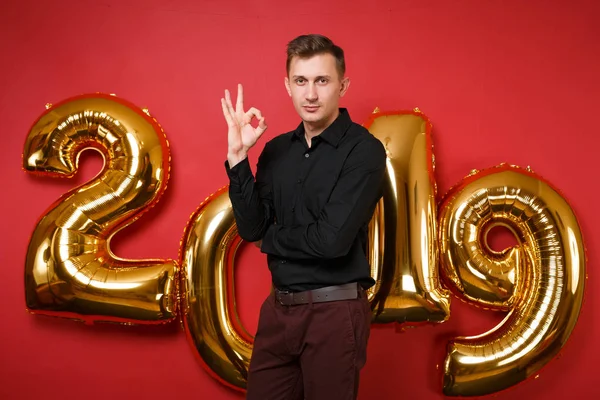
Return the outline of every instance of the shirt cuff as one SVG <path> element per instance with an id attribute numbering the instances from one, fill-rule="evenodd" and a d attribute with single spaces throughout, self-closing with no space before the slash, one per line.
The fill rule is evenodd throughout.
<path id="1" fill-rule="evenodd" d="M 249 179 L 252 179 L 252 172 L 249 164 L 248 157 L 246 157 L 232 168 L 229 166 L 229 162 L 226 159 L 225 163 L 225 168 L 231 184 L 234 185 L 240 186 L 241 184 Z"/>
<path id="2" fill-rule="evenodd" d="M 270 225 L 266 231 L 261 243 L 261 252 L 267 254 L 273 254 L 275 253 L 274 240 L 274 236 L 276 228 L 276 226 L 274 225 Z"/>

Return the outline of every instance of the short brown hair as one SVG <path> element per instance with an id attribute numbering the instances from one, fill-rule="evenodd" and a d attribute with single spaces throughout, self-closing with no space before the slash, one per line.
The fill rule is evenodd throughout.
<path id="1" fill-rule="evenodd" d="M 288 43 L 287 50 L 287 55 L 286 70 L 289 75 L 291 60 L 296 56 L 303 58 L 307 58 L 319 54 L 324 54 L 328 53 L 334 56 L 336 60 L 336 65 L 340 78 L 344 76 L 346 67 L 345 66 L 344 52 L 343 49 L 336 45 L 328 38 L 319 34 L 300 35 Z"/>

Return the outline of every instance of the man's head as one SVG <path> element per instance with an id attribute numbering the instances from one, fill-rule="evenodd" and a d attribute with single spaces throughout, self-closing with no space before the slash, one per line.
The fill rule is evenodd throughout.
<path id="1" fill-rule="evenodd" d="M 345 75 L 345 62 L 343 50 L 328 38 L 322 35 L 312 34 L 300 36 L 289 42 L 287 49 L 287 61 L 286 65 L 287 73 L 285 80 L 286 88 L 293 101 L 295 109 L 303 120 L 315 128 L 324 128 L 333 122 L 338 115 L 339 103 L 340 98 L 344 95 L 348 88 L 350 81 Z"/>

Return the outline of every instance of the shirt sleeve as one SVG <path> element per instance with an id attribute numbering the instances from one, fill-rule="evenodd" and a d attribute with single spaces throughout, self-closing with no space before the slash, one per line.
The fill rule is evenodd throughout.
<path id="1" fill-rule="evenodd" d="M 355 147 L 348 157 L 328 202 L 323 208 L 317 220 L 309 224 L 289 227 L 270 224 L 262 241 L 261 251 L 278 257 L 296 259 L 313 259 L 318 258 L 327 259 L 341 257 L 348 253 L 361 227 L 370 221 L 375 207 L 382 195 L 386 164 L 386 154 L 382 143 L 375 137 L 360 143 Z"/>
<path id="2" fill-rule="evenodd" d="M 270 179 L 271 175 L 268 170 L 269 155 L 267 149 L 268 143 L 259 157 L 257 166 L 256 181 L 253 175 L 247 157 L 230 169 L 228 161 L 224 161 L 226 170 L 229 180 L 229 197 L 231 201 L 238 232 L 243 240 L 254 242 L 262 239 L 267 229 L 274 221 L 272 197 L 272 183 Z"/>

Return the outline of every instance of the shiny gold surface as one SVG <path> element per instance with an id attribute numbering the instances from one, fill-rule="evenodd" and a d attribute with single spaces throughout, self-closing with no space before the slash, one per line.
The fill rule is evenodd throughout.
<path id="1" fill-rule="evenodd" d="M 369 227 L 369 255 L 372 271 L 376 284 L 369 292 L 371 303 L 375 309 L 374 322 L 379 323 L 395 322 L 408 324 L 437 323 L 446 321 L 450 314 L 450 297 L 448 292 L 442 288 L 439 281 L 438 268 L 436 189 L 432 151 L 431 124 L 419 110 L 415 111 L 373 114 L 365 127 L 384 144 L 387 154 L 387 176 L 383 198 L 379 203 Z"/>
<path id="2" fill-rule="evenodd" d="M 234 278 L 234 257 L 241 240 L 237 232 L 233 211 L 226 186 L 206 199 L 189 221 L 182 243 L 181 263 L 183 271 L 182 314 L 184 328 L 189 342 L 207 371 L 222 383 L 237 390 L 244 390 L 246 386 L 247 372 L 252 349 L 253 337 L 243 327 L 239 319 L 236 309 Z"/>
<path id="3" fill-rule="evenodd" d="M 531 172 L 508 164 L 473 173 L 459 184 L 450 190 L 440 208 L 440 236 L 442 275 L 454 292 L 466 301 L 486 308 L 511 311 L 498 326 L 479 336 L 457 338 L 450 343 L 444 366 L 444 394 L 452 396 L 476 396 L 490 394 L 507 388 L 534 375 L 562 349 L 577 321 L 583 298 L 586 260 L 580 227 L 570 206 L 550 185 Z M 498 224 L 508 227 L 514 232 L 519 242 L 518 246 L 501 252 L 492 252 L 485 241 L 486 231 Z"/>
<path id="4" fill-rule="evenodd" d="M 449 396 L 478 396 L 498 392 L 534 375 L 562 349 L 577 321 L 583 298 L 586 260 L 581 232 L 573 211 L 560 194 L 528 168 L 503 165 L 485 170 L 474 170 L 447 193 L 437 213 L 431 124 L 419 110 L 382 114 L 377 108 L 365 126 L 384 144 L 387 154 L 387 176 L 384 194 L 369 225 L 369 257 L 376 284 L 369 292 L 375 323 L 421 324 L 446 322 L 450 315 L 450 293 L 441 286 L 437 263 L 441 261 L 442 277 L 454 294 L 473 305 L 510 312 L 498 326 L 478 336 L 455 338 L 449 345 L 444 367 L 444 393 Z M 26 254 L 25 285 L 27 309 L 33 313 L 76 319 L 87 322 L 166 323 L 180 315 L 188 340 L 207 371 L 223 384 L 243 392 L 254 338 L 243 328 L 236 311 L 234 276 L 234 257 L 240 243 L 226 186 L 207 198 L 189 220 L 181 245 L 181 272 L 173 260 L 129 260 L 116 257 L 110 250 L 110 239 L 155 204 L 165 190 L 169 172 L 169 149 L 161 127 L 149 113 L 114 96 L 96 94 L 76 97 L 50 106 L 31 129 L 24 148 L 23 169 L 40 175 L 72 177 L 77 171 L 78 156 L 86 148 L 96 148 L 105 159 L 104 169 L 93 179 L 61 196 L 37 222 Z M 518 239 L 519 246 L 499 252 L 493 251 L 487 243 L 487 233 L 496 226 L 508 227 Z"/>
<path id="5" fill-rule="evenodd" d="M 156 203 L 165 189 L 169 171 L 169 150 L 162 130 L 156 121 L 128 102 L 108 95 L 96 94 L 76 97 L 50 107 L 33 125 L 26 140 L 23 156 L 23 167 L 25 171 L 42 175 L 70 177 L 76 173 L 79 155 L 86 148 L 96 148 L 105 160 L 104 168 L 94 179 L 66 193 L 52 205 L 37 223 L 27 250 L 25 269 L 26 308 L 33 313 L 78 319 L 86 322 L 105 321 L 127 323 L 158 323 L 173 320 L 177 313 L 177 266 L 173 260 L 131 260 L 118 258 L 111 253 L 109 245 L 112 236 L 131 223 Z"/>

